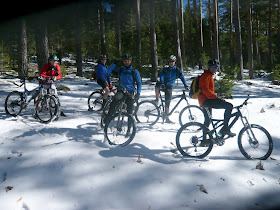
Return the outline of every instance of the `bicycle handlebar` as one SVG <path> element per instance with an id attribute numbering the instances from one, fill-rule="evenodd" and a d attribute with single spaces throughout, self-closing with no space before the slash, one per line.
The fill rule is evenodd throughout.
<path id="1" fill-rule="evenodd" d="M 250 99 L 249 94 L 248 96 L 245 100 L 241 105 L 234 107 L 236 108 L 240 108 L 244 106 L 245 104 L 246 106 L 249 99 Z"/>

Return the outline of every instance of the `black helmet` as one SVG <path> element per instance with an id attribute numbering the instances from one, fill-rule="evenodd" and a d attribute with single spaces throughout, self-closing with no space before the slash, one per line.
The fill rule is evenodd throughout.
<path id="1" fill-rule="evenodd" d="M 58 58 L 55 54 L 51 54 L 48 59 L 48 61 L 52 60 L 56 60 L 57 62 Z"/>
<path id="2" fill-rule="evenodd" d="M 102 60 L 107 60 L 108 59 L 107 55 L 103 54 L 104 55 L 100 55 L 99 59 Z"/>
<path id="3" fill-rule="evenodd" d="M 125 54 L 122 56 L 122 60 L 132 60 L 132 56 L 129 54 Z"/>
<path id="4" fill-rule="evenodd" d="M 219 61 L 216 59 L 212 59 L 208 61 L 208 66 L 220 65 Z"/>

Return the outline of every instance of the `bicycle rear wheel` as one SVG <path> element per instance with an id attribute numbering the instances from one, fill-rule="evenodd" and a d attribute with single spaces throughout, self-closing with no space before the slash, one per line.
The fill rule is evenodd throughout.
<path id="1" fill-rule="evenodd" d="M 213 147 L 212 136 L 209 132 L 208 128 L 206 128 L 203 124 L 195 122 L 189 122 L 191 123 L 187 123 L 180 128 L 177 133 L 176 138 L 176 144 L 178 149 L 180 153 L 184 156 L 195 158 L 203 158 L 207 156 L 211 151 Z"/>
<path id="2" fill-rule="evenodd" d="M 252 124 L 249 126 L 244 127 L 240 132 L 238 136 L 238 145 L 241 152 L 247 159 L 257 159 L 264 160 L 268 158 L 271 154 L 273 149 L 273 143 L 272 138 L 268 131 L 264 128 L 258 125 Z"/>
<path id="3" fill-rule="evenodd" d="M 143 101 L 138 104 L 138 105 L 135 112 L 135 117 L 138 123 L 149 125 L 154 125 L 159 119 L 160 115 L 160 111 L 157 105 L 152 101 Z"/>
<path id="4" fill-rule="evenodd" d="M 88 110 L 91 111 L 100 111 L 102 109 L 103 99 L 103 95 L 101 91 L 95 91 L 93 92 L 92 92 L 90 96 L 88 98 Z"/>
<path id="5" fill-rule="evenodd" d="M 22 112 L 24 102 L 23 98 L 23 94 L 17 91 L 12 91 L 14 92 L 9 93 L 5 101 L 5 112 L 10 115 L 15 117 L 20 114 L 21 110 Z"/>
<path id="6" fill-rule="evenodd" d="M 52 121 L 53 117 L 55 117 L 57 113 L 59 108 L 58 106 L 59 106 L 55 97 L 48 95 L 44 95 L 46 96 L 41 97 L 36 101 L 35 110 L 35 114 L 38 120 L 42 123 L 49 123 Z"/>
<path id="7" fill-rule="evenodd" d="M 191 105 L 184 107 L 181 111 L 179 115 L 179 122 L 181 126 L 189 122 L 197 122 L 203 124 L 205 123 L 205 121 L 208 117 L 205 111 L 205 110 L 198 106 L 194 105 Z"/>
<path id="8" fill-rule="evenodd" d="M 136 133 L 136 127 L 135 122 L 132 116 L 127 113 L 120 112 L 122 113 L 117 113 L 110 118 L 106 124 L 104 129 L 105 135 L 110 145 L 114 145 L 125 146 L 129 144 L 134 138 Z"/>

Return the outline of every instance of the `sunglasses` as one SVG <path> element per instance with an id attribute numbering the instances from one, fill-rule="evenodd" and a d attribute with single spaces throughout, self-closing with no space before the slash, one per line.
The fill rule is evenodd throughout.
<path id="1" fill-rule="evenodd" d="M 168 61 L 169 63 L 176 62 L 172 60 L 170 60 L 172 61 Z"/>
<path id="2" fill-rule="evenodd" d="M 211 68 L 215 68 L 218 69 L 220 67 L 218 66 L 211 66 Z"/>

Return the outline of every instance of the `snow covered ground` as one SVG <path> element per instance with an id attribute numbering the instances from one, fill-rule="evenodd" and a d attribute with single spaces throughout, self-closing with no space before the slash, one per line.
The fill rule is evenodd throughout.
<path id="1" fill-rule="evenodd" d="M 239 151 L 236 137 L 226 140 L 224 147 L 215 146 L 207 158 L 201 160 L 185 158 L 179 153 L 174 150 L 176 133 L 180 127 L 178 121 L 178 112 L 186 105 L 182 103 L 178 110 L 170 119 L 177 122 L 173 125 L 162 124 L 161 120 L 152 127 L 143 127 L 138 124 L 137 134 L 131 144 L 123 148 L 109 146 L 104 140 L 103 131 L 100 127 L 100 113 L 87 112 L 87 97 L 94 89 L 98 87 L 96 83 L 83 78 L 76 78 L 72 76 L 57 83 L 57 86 L 64 85 L 70 88 L 69 92 L 60 92 L 60 98 L 63 110 L 67 116 L 49 124 L 42 124 L 32 117 L 33 108 L 32 104 L 16 118 L 5 115 L 4 102 L 7 94 L 13 90 L 20 90 L 11 82 L 19 79 L 0 79 L 0 209 L 7 210 L 23 209 L 36 210 L 43 210 L 56 209 L 60 210 L 113 209 L 266 209 L 280 207 L 280 142 L 279 126 L 280 110 L 280 87 L 272 86 L 266 78 L 251 80 L 251 86 L 246 81 L 238 82 L 234 89 L 234 99 L 228 100 L 235 105 L 241 104 L 249 93 L 252 97 L 247 107 L 244 111 L 250 122 L 261 125 L 269 131 L 274 140 L 274 149 L 270 159 L 262 162 L 265 170 L 256 169 L 259 160 L 247 160 Z M 147 83 L 143 86 L 141 99 L 154 99 L 154 86 Z M 231 131 L 238 133 L 243 126 L 239 121 Z M 183 86 L 179 80 L 179 85 L 174 87 L 174 95 L 182 90 Z M 38 81 L 28 82 L 28 88 L 35 87 Z M 222 116 L 223 112 L 214 110 L 214 117 Z M 186 76 L 188 84 L 192 75 L 188 74 Z M 197 104 L 197 100 L 190 100 L 190 104 Z"/>

